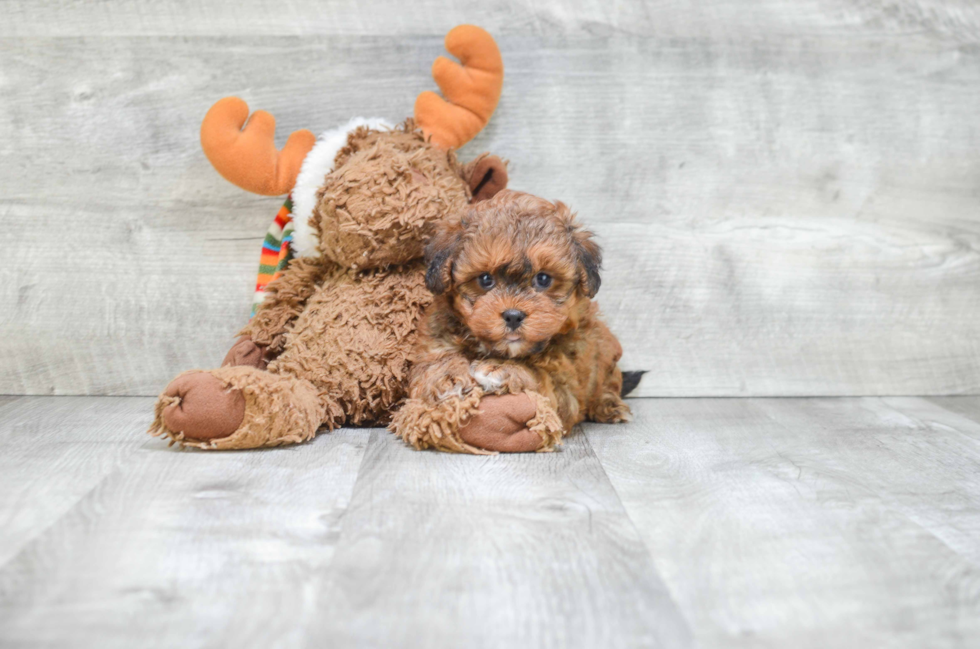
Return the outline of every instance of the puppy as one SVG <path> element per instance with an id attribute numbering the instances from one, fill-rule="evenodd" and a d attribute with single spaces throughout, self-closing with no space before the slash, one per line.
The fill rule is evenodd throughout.
<path id="1" fill-rule="evenodd" d="M 591 233 L 581 227 L 566 206 L 523 193 L 504 190 L 489 200 L 471 205 L 459 221 L 441 226 L 426 248 L 426 284 L 435 297 L 424 316 L 409 381 L 409 399 L 394 417 L 391 429 L 415 447 L 474 453 L 551 450 L 564 434 L 583 420 L 611 423 L 629 421 L 630 411 L 620 396 L 624 379 L 617 363 L 623 352 L 618 341 L 599 317 L 598 306 L 591 300 L 600 288 L 601 252 Z"/>

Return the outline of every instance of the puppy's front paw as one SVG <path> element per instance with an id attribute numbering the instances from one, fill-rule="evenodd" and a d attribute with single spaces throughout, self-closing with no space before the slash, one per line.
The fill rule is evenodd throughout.
<path id="1" fill-rule="evenodd" d="M 499 392 L 504 384 L 506 379 L 505 372 L 498 366 L 495 367 L 488 363 L 474 363 L 470 369 L 470 375 L 477 383 L 482 388 L 484 392 L 490 394 Z"/>
<path id="2" fill-rule="evenodd" d="M 470 366 L 470 375 L 486 394 L 516 394 L 524 391 L 536 389 L 536 382 L 526 368 L 513 363 L 503 363 L 492 361 L 474 361 Z"/>

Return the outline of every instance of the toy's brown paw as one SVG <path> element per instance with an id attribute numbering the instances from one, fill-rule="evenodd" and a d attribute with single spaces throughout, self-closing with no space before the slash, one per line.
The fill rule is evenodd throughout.
<path id="1" fill-rule="evenodd" d="M 167 428 L 176 433 L 183 433 L 185 437 L 195 440 L 209 440 L 227 437 L 236 431 L 243 421 L 246 404 L 242 391 L 235 389 L 230 389 L 220 380 L 211 374 L 203 372 L 180 375 L 167 386 L 164 395 L 170 397 L 176 397 L 176 401 L 165 408 L 162 413 L 162 419 Z"/>
<path id="2" fill-rule="evenodd" d="M 472 446 L 491 451 L 506 452 L 534 452 L 543 446 L 541 435 L 528 429 L 528 422 L 535 418 L 536 410 L 534 402 L 524 393 L 516 394 L 484 396 L 479 404 L 478 413 L 459 429 L 458 433 L 461 439 Z"/>
<path id="3" fill-rule="evenodd" d="M 250 366 L 259 369 L 264 369 L 268 366 L 268 361 L 265 357 L 266 347 L 256 344 L 247 336 L 241 336 L 228 352 L 222 363 L 222 367 L 229 366 Z"/>

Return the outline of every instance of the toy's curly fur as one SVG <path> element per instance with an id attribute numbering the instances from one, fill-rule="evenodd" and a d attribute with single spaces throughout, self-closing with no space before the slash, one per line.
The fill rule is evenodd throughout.
<path id="1" fill-rule="evenodd" d="M 248 448 L 303 441 L 312 437 L 321 425 L 331 429 L 344 424 L 387 424 L 393 407 L 405 397 L 411 351 L 415 347 L 419 322 L 432 297 L 425 285 L 423 245 L 436 222 L 464 209 L 470 199 L 476 166 L 487 164 L 484 156 L 463 167 L 452 153 L 435 148 L 409 120 L 399 128 L 384 132 L 361 127 L 350 133 L 347 144 L 336 156 L 334 170 L 325 177 L 310 224 L 319 236 L 319 256 L 294 258 L 282 276 L 270 284 L 254 319 L 240 332 L 265 351 L 268 367 L 227 367 L 203 373 L 192 381 L 211 384 L 213 392 L 240 390 L 246 398 L 240 425 L 232 431 L 207 429 L 215 412 L 181 413 L 181 430 L 169 425 L 178 419 L 167 414 L 181 407 L 181 389 L 176 379 L 160 397 L 151 431 L 200 448 Z M 208 408 L 233 407 L 220 399 Z M 501 162 L 495 158 L 498 175 L 506 176 Z"/>
<path id="2" fill-rule="evenodd" d="M 338 264 L 355 270 L 403 263 L 422 257 L 424 242 L 430 234 L 432 225 L 450 211 L 459 209 L 469 202 L 471 193 L 463 179 L 463 170 L 452 151 L 446 152 L 426 144 L 410 119 L 401 129 L 382 132 L 361 127 L 352 133 L 346 146 L 338 152 L 335 167 L 318 193 L 318 203 L 310 222 L 318 233 L 320 251 Z"/>
<path id="3" fill-rule="evenodd" d="M 565 432 L 584 419 L 601 422 L 628 421 L 630 411 L 620 396 L 624 379 L 616 363 L 622 355 L 621 345 L 599 317 L 598 306 L 591 299 L 599 288 L 601 253 L 590 233 L 580 227 L 566 206 L 514 191 L 502 191 L 490 200 L 470 206 L 455 224 L 444 227 L 429 244 L 427 282 L 437 297 L 426 312 L 411 374 L 408 403 L 393 419 L 392 429 L 414 446 L 473 451 L 466 442 L 465 425 L 473 410 L 464 408 L 458 417 L 441 419 L 427 413 L 460 410 L 460 404 L 469 403 L 472 394 L 529 394 L 535 405 L 536 417 L 527 427 L 541 434 L 539 450 L 550 450 Z M 518 312 L 523 319 L 514 327 L 505 322 L 506 312 Z"/>
<path id="4" fill-rule="evenodd" d="M 423 263 L 419 261 L 408 265 L 362 271 L 336 268 L 324 278 L 320 288 L 309 300 L 293 326 L 285 349 L 268 367 L 268 372 L 303 377 L 314 385 L 327 414 L 322 423 L 333 429 L 345 423 L 358 424 L 387 423 L 390 409 L 403 398 L 409 369 L 408 358 L 416 340 L 418 324 L 424 309 L 433 298 L 424 285 Z M 252 329 L 247 326 L 243 333 L 248 334 Z"/>

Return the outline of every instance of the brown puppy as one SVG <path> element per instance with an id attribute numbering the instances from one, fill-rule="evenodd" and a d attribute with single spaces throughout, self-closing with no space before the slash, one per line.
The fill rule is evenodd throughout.
<path id="1" fill-rule="evenodd" d="M 409 399 L 393 420 L 391 429 L 415 447 L 467 452 L 551 450 L 561 437 L 583 419 L 610 423 L 628 421 L 631 412 L 620 396 L 624 377 L 616 364 L 623 352 L 618 341 L 599 317 L 598 306 L 591 301 L 600 287 L 601 252 L 590 232 L 582 229 L 566 206 L 523 193 L 503 190 L 492 199 L 470 206 L 461 219 L 440 229 L 426 248 L 428 290 L 437 296 L 424 315 L 409 381 Z M 479 408 L 481 399 L 510 399 L 514 421 L 487 420 Z"/>

